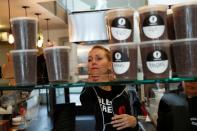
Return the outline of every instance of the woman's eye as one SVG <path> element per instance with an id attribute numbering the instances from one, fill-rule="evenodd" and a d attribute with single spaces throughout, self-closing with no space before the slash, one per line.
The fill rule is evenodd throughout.
<path id="1" fill-rule="evenodd" d="M 88 62 L 91 62 L 91 59 L 88 59 Z"/>
<path id="2" fill-rule="evenodd" d="M 98 57 L 97 60 L 102 60 L 104 58 Z"/>

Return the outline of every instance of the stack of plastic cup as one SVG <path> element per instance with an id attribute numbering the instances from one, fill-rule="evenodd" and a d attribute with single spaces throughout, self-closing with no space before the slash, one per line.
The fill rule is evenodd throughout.
<path id="1" fill-rule="evenodd" d="M 17 18 L 12 18 L 11 21 L 12 32 L 14 36 L 15 42 L 14 47 L 15 49 L 11 51 L 10 52 L 13 58 L 14 70 L 14 74 L 17 86 L 23 86 L 36 85 L 37 81 L 37 54 L 38 50 L 36 49 L 37 29 L 37 19 L 32 18 L 28 17 L 15 17 Z"/>
<path id="2" fill-rule="evenodd" d="M 139 8 L 138 10 L 140 19 L 139 23 L 140 29 L 140 35 L 142 43 L 140 43 L 140 50 L 142 63 L 142 67 L 144 76 L 144 79 L 155 79 L 170 78 L 171 76 L 171 55 L 170 48 L 171 42 L 168 38 L 168 32 L 167 27 L 168 29 L 167 21 L 168 23 L 168 18 L 167 14 L 168 6 L 164 5 L 150 5 L 148 6 L 144 6 Z"/>
<path id="3" fill-rule="evenodd" d="M 196 16 L 197 10 L 197 1 L 192 1 L 190 2 L 189 2 L 178 4 L 172 6 L 173 16 L 174 25 L 175 29 L 175 36 L 176 40 L 173 41 L 172 48 L 172 52 L 174 59 L 174 66 L 175 64 L 174 75 L 175 75 L 179 77 L 196 77 L 197 75 L 197 27 L 197 14 Z"/>

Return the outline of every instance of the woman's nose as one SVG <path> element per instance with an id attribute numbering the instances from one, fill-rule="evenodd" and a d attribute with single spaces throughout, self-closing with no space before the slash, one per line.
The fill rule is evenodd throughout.
<path id="1" fill-rule="evenodd" d="M 91 63 L 92 63 L 92 65 L 98 64 L 97 63 L 96 59 L 93 59 Z"/>

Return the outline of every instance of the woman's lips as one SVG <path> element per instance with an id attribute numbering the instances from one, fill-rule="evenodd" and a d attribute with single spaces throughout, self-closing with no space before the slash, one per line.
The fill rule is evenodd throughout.
<path id="1" fill-rule="evenodd" d="M 92 67 L 91 70 L 95 70 L 100 68 L 94 67 Z"/>

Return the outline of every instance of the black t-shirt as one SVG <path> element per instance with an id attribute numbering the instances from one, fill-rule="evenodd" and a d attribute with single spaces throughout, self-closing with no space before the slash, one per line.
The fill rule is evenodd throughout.
<path id="1" fill-rule="evenodd" d="M 112 89 L 111 91 L 106 91 L 101 89 L 97 87 L 95 88 L 98 96 L 97 96 L 99 104 L 100 104 L 100 107 L 104 117 L 104 120 L 105 130 L 115 131 L 115 127 L 114 129 L 111 124 L 110 125 L 111 119 L 114 115 L 114 112 L 112 102 L 113 98 L 117 95 L 113 88 Z"/>
<path id="2" fill-rule="evenodd" d="M 125 86 L 119 85 L 117 86 L 112 86 L 112 90 L 110 91 L 105 91 L 98 87 L 85 87 L 82 91 L 80 98 L 84 112 L 90 112 L 94 114 L 95 116 L 96 121 L 95 130 L 98 131 L 116 131 L 116 129 L 112 127 L 111 120 L 115 113 L 116 114 L 120 115 L 121 114 L 131 114 L 131 109 L 130 104 L 129 97 L 125 90 Z M 134 128 L 126 128 L 120 131 L 137 131 L 138 129 L 138 125 Z"/>
<path id="3" fill-rule="evenodd" d="M 197 131 L 197 97 L 192 97 L 194 98 L 188 98 L 189 110 L 190 123 L 190 127 L 191 131 Z"/>

